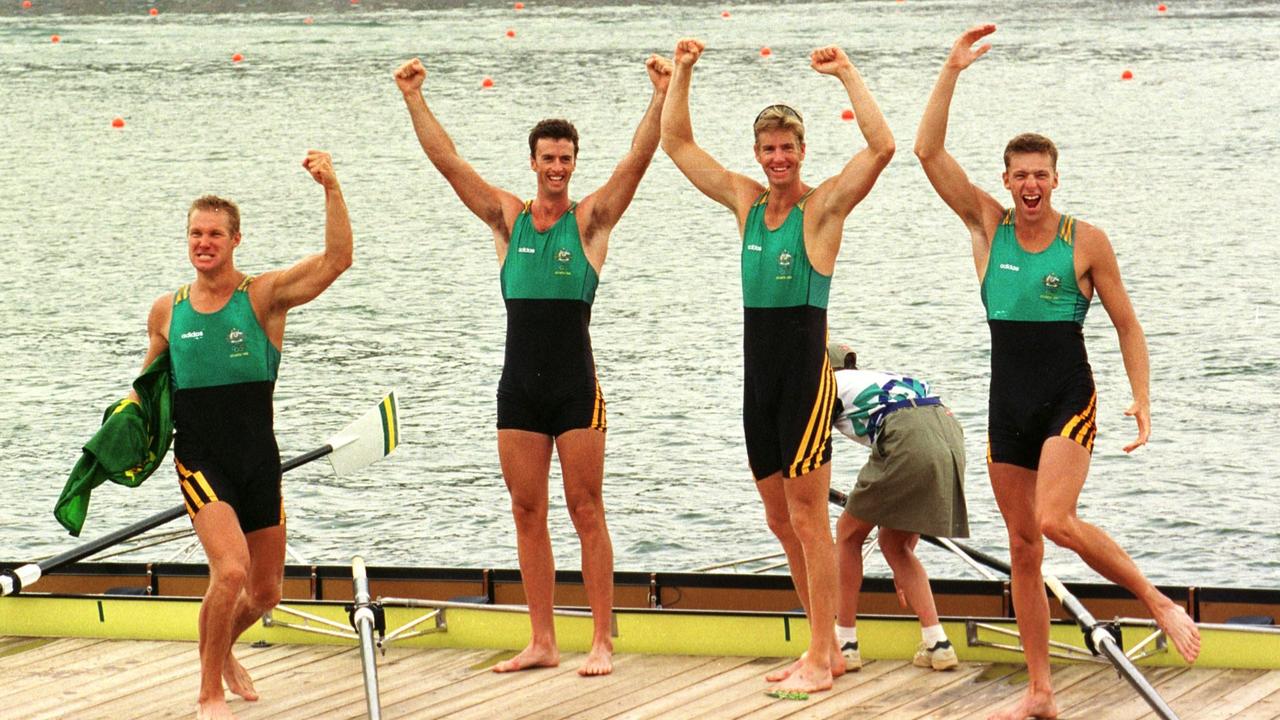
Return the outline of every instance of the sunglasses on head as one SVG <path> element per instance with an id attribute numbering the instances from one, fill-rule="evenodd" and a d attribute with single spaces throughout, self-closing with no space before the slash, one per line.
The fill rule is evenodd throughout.
<path id="1" fill-rule="evenodd" d="M 757 116 L 753 122 L 753 125 L 759 121 L 767 112 L 776 111 L 781 115 L 794 117 L 803 124 L 803 118 L 796 110 L 784 104 L 774 104 L 763 109 Z"/>

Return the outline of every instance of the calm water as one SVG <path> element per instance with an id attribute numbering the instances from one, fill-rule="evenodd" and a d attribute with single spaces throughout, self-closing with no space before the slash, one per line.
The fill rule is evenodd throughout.
<path id="1" fill-rule="evenodd" d="M 161 4 L 159 17 L 147 17 L 147 4 L 37 1 L 31 11 L 7 2 L 0 16 L 0 338 L 5 350 L 2 403 L 11 410 L 0 436 L 0 558 L 36 558 L 71 546 L 50 510 L 80 447 L 141 365 L 146 311 L 155 297 L 191 279 L 183 241 L 184 207 L 199 193 L 231 195 L 245 214 L 239 265 L 251 273 L 282 266 L 322 247 L 322 192 L 298 165 L 309 147 L 331 150 L 351 208 L 358 263 L 319 300 L 291 314 L 276 402 L 279 439 L 286 457 L 318 445 L 393 387 L 402 395 L 404 446 L 389 460 L 342 480 L 317 463 L 286 476 L 291 544 L 311 561 L 343 562 L 358 550 L 376 564 L 516 566 L 513 531 L 495 452 L 494 393 L 502 361 L 504 317 L 489 231 L 459 203 L 419 150 L 390 71 L 416 54 L 428 65 L 427 97 L 464 154 L 491 183 L 532 195 L 524 135 L 535 120 L 554 115 L 573 119 L 583 138 L 575 195 L 597 188 L 623 153 L 651 92 L 641 62 L 688 34 L 709 42 L 692 90 L 697 138 L 730 168 L 756 176 L 748 124 L 762 105 L 785 99 L 809 119 L 809 181 L 832 175 L 862 144 L 838 83 L 807 68 L 808 49 L 838 42 L 861 68 L 897 136 L 900 151 L 868 199 L 851 216 L 832 290 L 831 333 L 856 344 L 865 365 L 920 375 L 932 381 L 966 427 L 973 545 L 1001 554 L 1007 546 L 982 463 L 989 344 L 964 229 L 931 191 L 909 147 L 940 63 L 958 32 L 979 21 L 996 21 L 995 49 L 963 77 L 953 109 L 949 146 L 977 182 L 997 192 L 1003 143 L 1015 133 L 1034 129 L 1057 139 L 1063 152 L 1057 205 L 1109 231 L 1151 347 L 1154 433 L 1150 446 L 1129 457 L 1128 385 L 1107 313 L 1095 306 L 1085 329 L 1100 391 L 1100 434 L 1080 513 L 1105 526 L 1158 582 L 1280 587 L 1280 515 L 1274 493 L 1280 434 L 1280 308 L 1274 168 L 1280 165 L 1280 2 L 1174 2 L 1163 17 L 1148 2 L 981 3 L 920 1 L 761 4 L 532 2 L 520 13 L 505 2 L 193 2 Z M 593 341 L 610 417 L 606 496 L 619 569 L 682 569 L 776 550 L 747 470 L 740 429 L 741 319 L 735 228 L 729 213 L 698 194 L 660 152 L 614 236 L 594 314 Z M 166 470 L 135 491 L 111 486 L 96 492 L 84 537 L 92 537 L 179 502 L 178 488 Z M 555 475 L 551 524 L 560 566 L 576 568 L 579 558 Z M 835 484 L 848 490 L 865 451 L 838 440 Z M 1052 549 L 1049 566 L 1072 580 L 1095 577 L 1075 559 Z M 936 576 L 966 576 L 965 568 L 929 549 L 924 556 Z M 162 560 L 172 550 L 150 549 L 139 557 Z"/>

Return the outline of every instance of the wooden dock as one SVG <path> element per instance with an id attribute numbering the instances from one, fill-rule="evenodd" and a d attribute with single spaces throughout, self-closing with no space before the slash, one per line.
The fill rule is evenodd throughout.
<path id="1" fill-rule="evenodd" d="M 479 650 L 393 648 L 380 658 L 378 672 L 384 718 L 514 719 L 695 718 L 816 718 L 977 719 L 1017 699 L 1025 687 L 1025 669 L 1019 666 L 968 664 L 948 673 L 923 670 L 901 661 L 875 661 L 837 680 L 831 692 L 814 694 L 807 702 L 767 698 L 763 676 L 786 661 L 774 658 L 694 656 L 622 655 L 615 658 L 615 672 L 607 677 L 579 678 L 575 671 L 584 656 L 567 653 L 558 667 L 499 676 L 488 669 L 514 653 Z M 80 639 L 0 638 L 0 718 L 17 720 L 62 719 L 192 718 L 198 685 L 198 661 L 195 643 Z M 254 677 L 262 700 L 251 704 L 236 698 L 229 704 L 241 719 L 351 719 L 367 717 L 359 658 L 354 646 L 282 645 L 258 648 L 240 645 L 236 653 Z M 1280 671 L 1161 668 L 1145 670 L 1147 677 L 1184 720 L 1275 720 L 1280 717 Z M 1062 717 L 1094 720 L 1150 717 L 1148 708 L 1108 665 L 1055 665 L 1053 675 Z"/>

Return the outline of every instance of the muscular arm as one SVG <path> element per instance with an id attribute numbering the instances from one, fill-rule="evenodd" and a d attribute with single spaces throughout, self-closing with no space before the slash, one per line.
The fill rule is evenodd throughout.
<path id="1" fill-rule="evenodd" d="M 154 301 L 149 311 L 147 321 L 148 348 L 139 374 L 152 364 L 169 346 L 168 335 L 168 329 L 173 303 L 173 293 L 168 293 L 161 296 Z M 140 400 L 135 391 L 131 387 L 128 394 L 128 398 L 136 402 Z"/>
<path id="2" fill-rule="evenodd" d="M 819 185 L 811 200 L 813 233 L 806 232 L 806 240 L 812 239 L 812 249 L 806 243 L 806 250 L 816 270 L 829 275 L 834 268 L 844 221 L 852 210 L 869 192 L 895 152 L 895 141 L 882 113 L 858 71 L 841 49 L 834 47 L 816 49 L 812 55 L 812 67 L 820 73 L 832 75 L 841 81 L 852 103 L 860 130 L 867 142 L 867 147 L 857 152 L 838 174 Z"/>
<path id="3" fill-rule="evenodd" d="M 500 245 L 509 240 L 510 224 L 523 205 L 516 195 L 490 185 L 459 155 L 453 142 L 429 108 L 421 90 L 427 72 L 417 57 L 401 66 L 394 74 L 397 85 L 401 91 L 412 121 L 417 138 L 427 157 L 449 183 L 464 205 L 493 230 L 496 240 Z M 505 248 L 499 248 L 502 255 Z"/>
<path id="4" fill-rule="evenodd" d="M 345 201 L 328 153 L 312 150 L 303 162 L 303 166 L 325 190 L 325 246 L 322 253 L 309 256 L 285 270 L 265 273 L 256 280 L 251 293 L 257 295 L 266 311 L 265 318 L 269 322 L 263 327 L 278 346 L 283 334 L 283 316 L 289 309 L 311 301 L 332 284 L 353 263 L 353 235 Z"/>
<path id="5" fill-rule="evenodd" d="M 969 29 L 956 41 L 933 89 L 918 130 L 914 149 L 930 182 L 941 198 L 964 222 L 972 237 L 974 258 L 980 277 L 984 271 L 990 248 L 990 239 L 1002 213 L 1001 204 L 987 193 L 972 184 L 964 170 L 944 147 L 950 107 L 959 73 L 991 48 L 989 43 L 972 50 L 973 43 L 995 31 L 995 26 L 988 24 Z"/>
<path id="6" fill-rule="evenodd" d="M 653 54 L 645 63 L 654 88 L 651 100 L 635 132 L 629 151 L 618 164 L 608 181 L 600 188 L 582 201 L 582 214 L 586 219 L 586 232 L 582 233 L 585 253 L 598 255 L 597 267 L 602 264 L 609 233 L 629 204 L 657 149 L 660 137 L 660 121 L 671 72 L 671 61 Z"/>
<path id="7" fill-rule="evenodd" d="M 764 189 L 760 184 L 744 176 L 727 170 L 694 141 L 689 106 L 689 96 L 693 67 L 705 46 L 700 40 L 685 39 L 678 42 L 675 53 L 674 68 L 667 100 L 663 109 L 661 124 L 662 148 L 691 183 L 706 196 L 734 211 L 740 227 L 745 220 L 747 210 L 754 199 Z"/>
<path id="8" fill-rule="evenodd" d="M 1138 426 L 1138 438 L 1124 447 L 1124 452 L 1130 452 L 1147 443 L 1150 435 L 1150 392 L 1149 388 L 1150 368 L 1149 355 L 1144 332 L 1139 322 L 1123 282 L 1113 248 L 1104 232 L 1091 226 L 1081 226 L 1077 232 L 1077 242 L 1087 264 L 1085 270 L 1095 289 L 1117 332 L 1122 357 L 1134 400 L 1124 415 L 1136 418 Z"/>

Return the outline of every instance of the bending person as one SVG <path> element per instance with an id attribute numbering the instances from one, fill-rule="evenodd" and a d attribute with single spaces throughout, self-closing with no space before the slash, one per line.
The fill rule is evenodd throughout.
<path id="1" fill-rule="evenodd" d="M 281 462 L 273 428 L 272 395 L 280 361 L 287 311 L 314 299 L 352 264 L 353 238 L 346 205 L 328 153 L 310 151 L 302 165 L 325 190 L 325 247 L 323 253 L 309 256 L 288 269 L 250 276 L 235 267 L 234 253 L 241 241 L 239 208 L 229 200 L 210 195 L 196 199 L 187 212 L 187 249 L 196 280 L 156 299 L 147 321 L 149 346 L 143 368 L 168 350 L 173 388 L 174 457 L 184 502 L 209 563 L 210 581 L 202 602 L 199 621 L 201 676 L 197 715 L 200 720 L 234 718 L 224 698 L 223 680 L 231 691 L 249 701 L 259 699 L 249 674 L 231 653 L 234 641 L 280 600 L 285 550 L 285 517 L 281 492 Z"/>
<path id="2" fill-rule="evenodd" d="M 856 630 L 856 618 L 863 575 L 862 548 L 872 529 L 879 527 L 878 544 L 893 573 L 895 583 L 922 625 L 922 640 L 912 660 L 915 666 L 940 670 L 956 668 L 959 660 L 939 621 L 927 573 L 913 551 L 922 533 L 938 537 L 968 537 L 968 520 L 963 488 L 965 463 L 962 428 L 925 381 L 886 372 L 858 369 L 856 353 L 846 345 L 833 343 L 828 346 L 830 361 L 835 371 L 837 397 L 832 426 L 847 437 L 872 449 L 837 524 L 836 547 L 839 584 L 836 632 L 846 671 L 862 668 Z"/>
<path id="3" fill-rule="evenodd" d="M 836 390 L 825 350 L 828 295 L 846 217 L 867 194 L 894 153 L 894 141 L 885 120 L 860 75 L 841 49 L 830 46 L 813 51 L 810 65 L 818 72 L 839 78 L 851 101 L 868 146 L 856 153 L 839 174 L 812 188 L 799 176 L 806 152 L 803 122 L 798 112 L 785 105 L 769 105 L 753 121 L 755 158 L 765 175 L 766 184 L 727 170 L 694 141 L 689 110 L 689 92 L 693 68 L 705 48 L 701 41 L 685 38 L 676 46 L 671 98 L 663 112 L 662 147 L 696 188 L 734 213 L 741 236 L 741 271 L 744 306 L 744 426 L 749 464 L 765 507 L 766 521 L 783 546 L 799 597 L 809 620 L 811 639 L 808 651 L 790 667 L 769 677 L 778 692 L 811 692 L 830 688 L 833 674 L 843 673 L 843 663 L 834 639 L 835 567 L 827 497 L 830 481 L 830 418 Z"/>
<path id="4" fill-rule="evenodd" d="M 1055 210 L 1050 201 L 1058 183 L 1056 146 L 1046 137 L 1028 133 L 1013 138 L 1005 148 L 1003 181 L 1013 203 L 1009 209 L 973 183 L 944 146 L 949 110 L 958 75 L 991 47 L 973 45 L 996 29 L 990 24 L 971 28 L 956 41 L 936 83 L 918 131 L 915 150 L 934 189 L 967 226 L 991 335 L 992 369 L 989 414 L 988 467 L 995 497 L 1008 529 L 1013 573 L 1013 600 L 1030 675 L 1028 691 L 1018 704 L 997 718 L 1056 717 L 1057 711 L 1050 682 L 1048 655 L 1049 610 L 1041 572 L 1044 536 L 1078 554 L 1088 565 L 1141 600 L 1187 662 L 1199 655 L 1199 633 L 1189 616 L 1147 580 L 1127 553 L 1103 530 L 1078 518 L 1077 502 L 1087 475 L 1096 432 L 1097 398 L 1081 327 L 1095 292 L 1115 327 L 1134 400 L 1124 414 L 1136 418 L 1139 436 L 1123 449 L 1128 453 L 1147 443 L 1150 432 L 1149 361 L 1145 337 L 1126 291 L 1112 246 L 1103 230 Z"/>
<path id="5" fill-rule="evenodd" d="M 611 231 L 630 202 L 658 146 L 660 116 L 670 76 L 670 61 L 654 55 L 645 62 L 654 93 L 626 155 L 602 188 L 576 202 L 570 200 L 569 185 L 578 153 L 578 131 L 566 120 L 542 120 L 529 132 L 530 166 L 536 177 L 536 197 L 525 202 L 511 192 L 490 185 L 461 157 L 422 95 L 426 70 L 416 57 L 394 72 L 423 151 L 468 208 L 489 226 L 493 235 L 507 315 L 505 362 L 497 394 L 498 452 L 514 515 L 520 568 L 532 626 L 530 643 L 515 657 L 495 665 L 494 671 L 505 672 L 560 663 L 553 621 L 554 563 L 547 522 L 549 469 L 553 445 L 560 460 L 569 512 L 581 542 L 583 576 L 594 623 L 592 647 L 579 675 L 600 675 L 612 672 L 611 612 L 613 600 L 613 552 L 605 520 L 602 492 L 606 421 L 604 400 L 597 381 L 588 327 L 599 274 L 605 261 Z"/>

